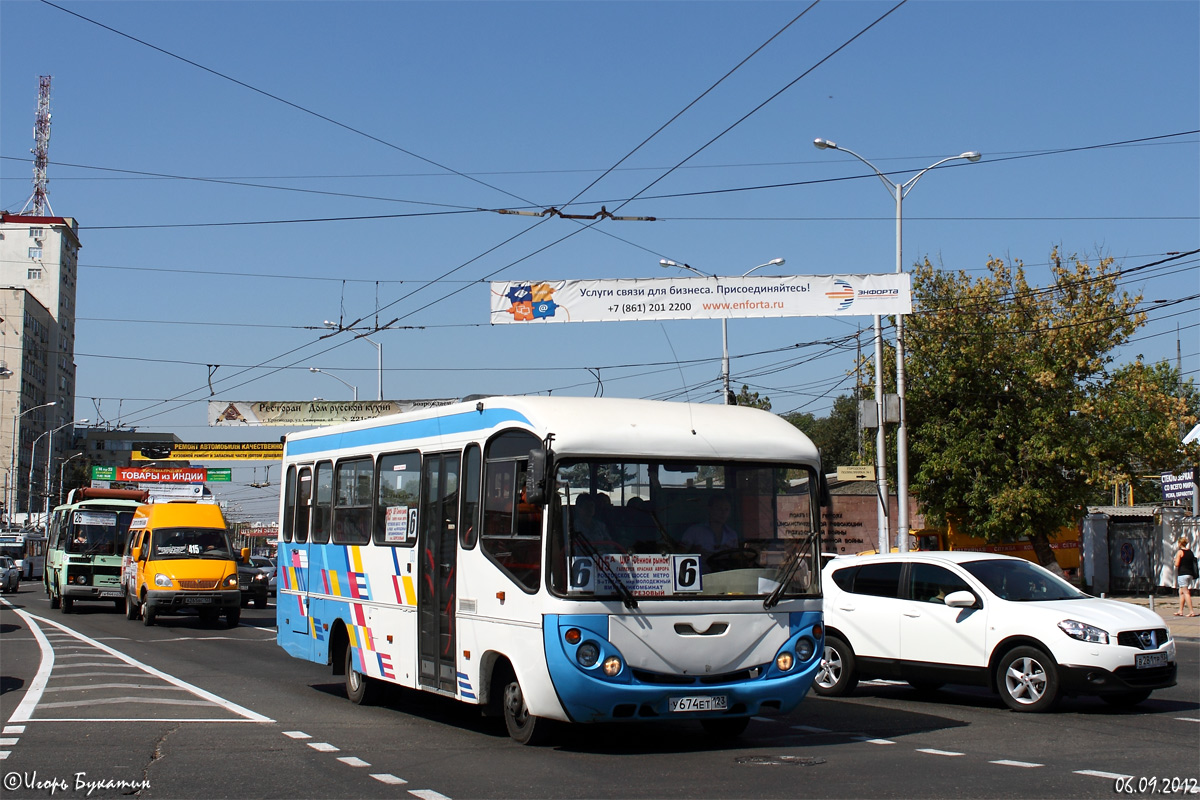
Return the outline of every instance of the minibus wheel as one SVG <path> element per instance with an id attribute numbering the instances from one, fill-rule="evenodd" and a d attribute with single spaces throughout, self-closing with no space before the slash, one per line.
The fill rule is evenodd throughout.
<path id="1" fill-rule="evenodd" d="M 63 596 L 61 600 L 61 611 L 65 614 L 73 612 L 74 598 L 67 596 Z"/>
<path id="2" fill-rule="evenodd" d="M 531 715 L 524 699 L 523 691 L 516 677 L 510 673 L 503 678 L 502 703 L 507 731 L 513 740 L 523 745 L 535 745 L 543 743 L 546 739 L 547 731 L 550 726 L 550 721 Z"/>
<path id="3" fill-rule="evenodd" d="M 359 705 L 372 705 L 378 702 L 381 691 L 381 687 L 378 681 L 357 671 L 353 661 L 353 650 L 348 643 L 345 648 L 344 663 L 345 686 L 348 699 L 353 703 Z"/>
<path id="4" fill-rule="evenodd" d="M 137 620 L 139 610 L 137 605 L 130 594 L 126 591 L 125 600 L 125 615 L 127 620 Z"/>
<path id="5" fill-rule="evenodd" d="M 226 609 L 225 613 L 226 625 L 227 628 L 235 628 L 239 624 L 241 611 L 240 605 Z"/>

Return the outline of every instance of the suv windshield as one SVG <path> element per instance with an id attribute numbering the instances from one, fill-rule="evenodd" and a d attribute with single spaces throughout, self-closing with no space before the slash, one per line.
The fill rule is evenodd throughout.
<path id="1" fill-rule="evenodd" d="M 1018 560 L 997 559 L 963 563 L 962 567 L 979 580 L 996 596 L 1005 600 L 1021 602 L 1082 599 L 1088 596 L 1052 573 L 1028 561 Z"/>
<path id="2" fill-rule="evenodd" d="M 155 530 L 152 537 L 151 550 L 154 559 L 201 558 L 233 559 L 234 555 L 225 529 L 203 528 L 168 528 Z"/>
<path id="3" fill-rule="evenodd" d="M 575 597 L 668 598 L 677 599 L 698 596 L 761 596 L 773 604 L 781 597 L 820 593 L 816 538 L 819 504 L 815 499 L 818 476 L 807 469 L 753 463 L 585 460 L 564 459 L 556 464 L 553 498 L 550 505 L 550 587 L 556 593 Z"/>

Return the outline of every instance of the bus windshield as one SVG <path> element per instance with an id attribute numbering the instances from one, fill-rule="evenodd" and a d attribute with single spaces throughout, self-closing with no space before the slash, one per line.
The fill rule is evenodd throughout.
<path id="1" fill-rule="evenodd" d="M 583 460 L 562 459 L 555 467 L 555 488 L 550 507 L 550 587 L 557 594 L 576 597 L 671 598 L 760 595 L 776 603 L 780 597 L 819 595 L 819 565 L 816 560 L 819 503 L 814 500 L 818 477 L 807 468 L 740 462 L 698 462 Z"/>
<path id="2" fill-rule="evenodd" d="M 222 529 L 181 527 L 154 530 L 151 546 L 153 559 L 182 559 L 195 558 L 234 559 L 234 553 L 226 531 Z"/>
<path id="3" fill-rule="evenodd" d="M 133 516 L 133 509 L 127 511 L 87 510 L 76 510 L 72 516 L 70 533 L 65 543 L 65 550 L 69 553 L 85 555 L 119 555 L 125 542 L 129 526 Z"/>

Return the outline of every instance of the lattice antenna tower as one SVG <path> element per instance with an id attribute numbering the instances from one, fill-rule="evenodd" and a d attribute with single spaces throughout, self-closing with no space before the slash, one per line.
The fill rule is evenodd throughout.
<path id="1" fill-rule="evenodd" d="M 50 97 L 51 75 L 39 76 L 39 97 L 34 129 L 35 146 L 32 152 L 34 156 L 33 193 L 22 210 L 22 214 L 32 206 L 33 216 L 44 216 L 48 209 L 53 216 L 53 211 L 48 200 L 47 175 L 48 151 L 51 124 Z"/>

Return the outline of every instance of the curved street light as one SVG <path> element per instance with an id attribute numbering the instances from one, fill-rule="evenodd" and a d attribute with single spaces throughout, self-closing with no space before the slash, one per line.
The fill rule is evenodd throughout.
<path id="1" fill-rule="evenodd" d="M 10 521 L 14 512 L 13 501 L 18 499 L 19 490 L 16 454 L 19 443 L 18 430 L 18 422 L 21 417 L 36 410 L 57 405 L 57 401 L 52 401 L 27 409 L 14 415 L 12 433 L 13 438 L 10 451 L 9 486 L 5 504 L 5 513 Z M 27 514 L 31 503 L 31 494 L 27 499 Z M 31 448 L 31 464 L 35 453 Z"/>
<path id="2" fill-rule="evenodd" d="M 60 506 L 63 503 L 65 483 L 65 468 L 68 462 L 85 455 L 85 452 L 79 452 L 63 460 L 60 466 L 59 499 Z"/>
<path id="3" fill-rule="evenodd" d="M 723 355 L 722 362 L 722 374 L 723 396 L 725 404 L 731 405 L 735 404 L 734 398 L 730 388 L 730 370 L 727 330 L 727 318 L 723 317 L 722 322 Z M 672 261 L 668 259 L 659 259 L 660 266 L 667 268 L 673 267 L 688 270 L 702 277 L 709 277 L 714 278 L 719 277 L 714 274 L 705 273 L 689 265 Z M 759 269 L 770 266 L 778 266 L 785 263 L 785 258 L 776 258 L 747 270 L 741 277 L 745 277 Z"/>
<path id="4" fill-rule="evenodd" d="M 71 426 L 88 423 L 88 418 L 82 418 L 64 424 L 47 432 L 49 436 L 48 442 L 47 453 L 44 510 L 44 527 L 48 530 L 51 490 L 53 451 L 53 436 L 55 432 Z M 32 465 L 31 467 L 31 479 L 32 477 Z"/>
<path id="5" fill-rule="evenodd" d="M 309 371 L 312 373 L 319 373 L 332 378 L 342 383 L 353 390 L 353 400 L 358 401 L 358 390 L 356 386 L 348 382 L 333 374 L 316 367 L 308 367 Z"/>
<path id="6" fill-rule="evenodd" d="M 897 543 L 900 552 L 908 552 L 909 525 L 908 512 L 908 455 L 905 395 L 905 364 L 903 326 L 903 315 L 896 315 L 896 377 L 899 419 L 897 430 L 897 488 L 898 510 Z M 895 201 L 896 219 L 896 274 L 903 274 L 902 249 L 902 201 L 921 177 L 934 168 L 951 161 L 962 160 L 977 162 L 983 157 L 978 151 L 969 151 L 942 159 L 921 170 L 903 183 L 894 183 L 869 161 L 857 153 L 830 140 L 816 138 L 813 143 L 816 148 L 837 150 L 851 155 L 870 168 L 883 183 Z M 884 415 L 882 385 L 882 338 L 880 316 L 875 316 L 876 401 L 878 418 L 877 439 L 877 465 L 881 515 L 878 552 L 888 552 L 887 507 L 887 483 L 884 468 Z"/>
<path id="7" fill-rule="evenodd" d="M 377 350 L 378 393 L 378 400 L 382 401 L 384 397 L 383 390 L 383 367 L 382 344 L 375 341 L 362 334 L 358 334 L 355 338 L 361 339 L 373 345 Z M 323 325 L 327 328 L 339 331 L 352 329 L 342 328 L 341 325 L 330 320 L 324 320 Z"/>

